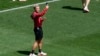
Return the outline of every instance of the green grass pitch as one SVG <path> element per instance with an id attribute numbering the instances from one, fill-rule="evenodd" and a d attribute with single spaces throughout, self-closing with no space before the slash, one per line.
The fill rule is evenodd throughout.
<path id="1" fill-rule="evenodd" d="M 43 27 L 44 33 L 44 43 L 43 50 L 48 53 L 48 56 L 100 56 L 100 5 L 100 1 L 95 0 L 91 0 L 91 3 L 89 7 L 90 9 L 90 13 L 83 13 L 81 7 L 82 9 L 81 1 L 79 0 L 62 0 L 57 2 L 51 3 L 50 4 L 50 8 L 48 12 L 45 16 L 47 17 L 47 19 L 44 23 Z M 29 52 L 31 49 L 32 45 L 34 41 L 33 23 L 33 22 L 30 17 L 31 14 L 33 10 L 33 8 L 31 7 L 27 8 L 12 11 L 1 13 L 0 14 L 0 56 L 28 56 Z M 19 1 L 13 2 L 9 0 L 0 0 L 0 11 L 3 10 L 17 7 L 42 2 L 48 0 L 29 0 L 26 2 L 17 2 Z M 41 5 L 42 9 L 44 5 Z"/>

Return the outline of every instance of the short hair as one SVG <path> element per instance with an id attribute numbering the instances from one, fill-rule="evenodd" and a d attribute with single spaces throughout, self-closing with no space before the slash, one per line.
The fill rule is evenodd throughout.
<path id="1" fill-rule="evenodd" d="M 36 9 L 37 5 L 38 6 L 40 5 L 36 4 L 32 7 L 35 9 Z"/>

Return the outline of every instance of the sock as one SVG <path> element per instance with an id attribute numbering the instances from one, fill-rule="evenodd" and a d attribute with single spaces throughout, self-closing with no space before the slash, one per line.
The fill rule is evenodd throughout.
<path id="1" fill-rule="evenodd" d="M 39 49 L 39 53 L 41 53 L 41 49 Z"/>
<path id="2" fill-rule="evenodd" d="M 33 55 L 34 51 L 33 49 L 31 53 L 32 53 Z"/>

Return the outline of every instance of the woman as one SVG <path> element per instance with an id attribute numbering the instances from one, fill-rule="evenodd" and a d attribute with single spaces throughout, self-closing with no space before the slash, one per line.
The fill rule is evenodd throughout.
<path id="1" fill-rule="evenodd" d="M 42 11 L 41 13 L 40 10 L 40 6 L 39 5 L 35 5 L 34 8 L 34 12 L 32 12 L 32 16 L 31 14 L 32 19 L 34 22 L 34 28 L 35 38 L 35 42 L 34 42 L 32 50 L 29 56 L 37 56 L 35 53 L 36 48 L 38 48 L 39 51 L 38 56 L 42 56 L 40 55 L 46 56 L 47 54 L 48 53 L 44 53 L 42 50 L 42 46 L 43 42 L 42 44 L 43 35 L 42 24 L 45 18 L 42 17 L 45 15 L 49 8 L 48 4 L 47 3 L 45 7 Z"/>

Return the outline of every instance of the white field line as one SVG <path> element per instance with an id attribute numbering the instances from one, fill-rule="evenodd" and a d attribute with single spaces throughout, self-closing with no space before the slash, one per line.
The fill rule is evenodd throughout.
<path id="1" fill-rule="evenodd" d="M 0 11 L 0 13 L 11 11 L 20 9 L 25 8 L 26 8 L 36 5 L 34 4 L 30 4 L 32 5 L 28 5 L 15 8 L 9 9 L 4 10 Z M 61 1 L 59 0 L 50 0 L 52 1 L 48 1 L 37 3 L 35 4 L 40 4 L 38 5 L 45 4 L 46 2 L 50 3 L 58 1 Z"/>

